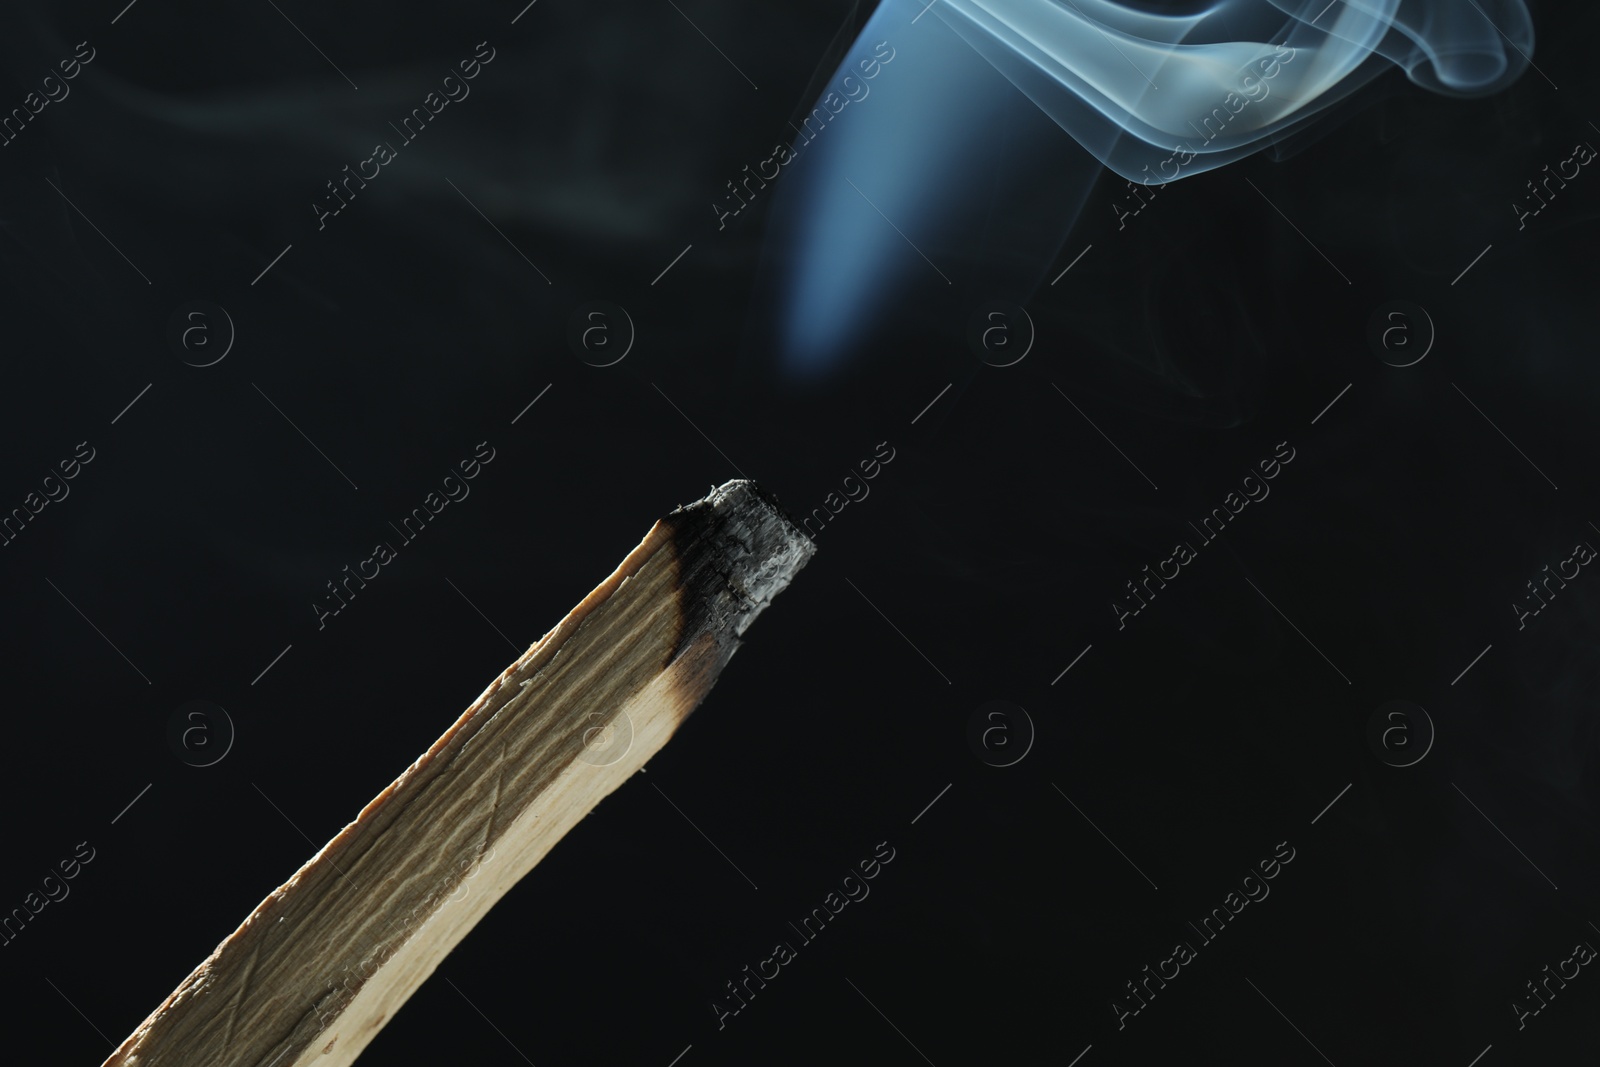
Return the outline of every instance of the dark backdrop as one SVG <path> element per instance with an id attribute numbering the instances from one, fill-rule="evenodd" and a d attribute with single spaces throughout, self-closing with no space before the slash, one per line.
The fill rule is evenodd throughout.
<path id="1" fill-rule="evenodd" d="M 425 748 L 500 669 L 606 575 L 660 514 L 743 472 L 807 515 L 875 453 L 894 457 L 818 534 L 819 555 L 760 622 L 706 703 L 648 769 L 596 809 L 463 943 L 381 1034 L 362 1063 L 1050 1063 L 1442 1063 L 1568 1063 L 1594 1046 L 1600 980 L 1581 973 L 1519 1030 L 1512 1002 L 1596 930 L 1596 580 L 1582 571 L 1522 622 L 1512 604 L 1597 532 L 1593 239 L 1600 183 L 1586 171 L 1522 231 L 1507 206 L 1579 141 L 1598 141 L 1592 14 L 1537 3 L 1538 70 L 1484 101 L 1444 101 L 1386 74 L 1303 143 L 1174 185 L 1124 232 L 1114 224 L 1123 181 L 1099 181 L 1048 276 L 1092 245 L 1063 281 L 1027 296 L 1038 340 L 1020 364 L 986 366 L 967 343 L 971 288 L 911 292 L 825 381 L 789 384 L 760 343 L 764 205 L 721 232 L 704 207 L 809 101 L 868 11 L 845 4 L 624 3 L 275 5 L 113 0 L 15 12 L 3 42 L 7 110 L 86 39 L 94 59 L 0 154 L 0 247 L 7 353 L 0 399 L 0 509 L 62 492 L 0 548 L 7 746 L 0 909 L 18 908 L 75 849 L 94 858 L 0 953 L 10 1047 L 27 1061 L 97 1063 L 260 901 Z M 495 53 L 471 88 L 320 231 L 309 204 L 483 40 Z M 711 1002 L 885 841 L 895 858 L 795 961 L 721 1028 Z M 470 487 L 336 616 L 312 605 L 483 441 L 494 455 Z M 591 366 L 567 340 L 574 310 L 594 299 L 625 307 L 638 339 L 620 364 Z M 193 699 L 224 709 L 237 734 L 219 763 L 187 766 L 168 724 Z M 1274 852 L 1294 856 L 1211 944 L 1191 929 Z M 1266 459 L 1294 456 L 1213 543 L 1189 531 Z M 1198 554 L 1121 629 L 1113 601 L 1187 539 Z M 1126 988 L 1183 940 L 1198 951 L 1140 1013 Z M 1044 121 L 1020 95 L 1008 122 L 1035 139 Z"/>

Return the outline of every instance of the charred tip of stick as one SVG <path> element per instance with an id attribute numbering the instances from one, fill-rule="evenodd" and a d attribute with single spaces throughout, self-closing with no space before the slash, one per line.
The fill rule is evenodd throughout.
<path id="1" fill-rule="evenodd" d="M 750 481 L 741 479 L 724 483 L 700 500 L 675 510 L 667 519 L 679 561 L 684 610 L 684 628 L 678 644 L 679 652 L 704 634 L 712 634 L 730 653 L 738 637 L 816 552 L 814 542 L 783 511 L 775 496 Z"/>

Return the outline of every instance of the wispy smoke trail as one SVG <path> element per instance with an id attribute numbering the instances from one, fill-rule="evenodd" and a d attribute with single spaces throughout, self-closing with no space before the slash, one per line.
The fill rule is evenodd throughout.
<path id="1" fill-rule="evenodd" d="M 1104 166 L 1133 182 L 1163 184 L 1222 166 L 1305 129 L 1330 107 L 1396 66 L 1421 88 L 1456 97 L 1488 94 L 1507 86 L 1531 64 L 1533 25 L 1523 0 L 1216 0 L 1195 4 L 1137 4 L 1127 0 L 934 0 L 883 0 L 835 73 L 843 77 L 882 40 L 898 50 L 893 76 L 878 79 L 872 100 L 840 116 L 774 198 L 772 233 L 779 344 L 787 370 L 799 378 L 823 374 L 870 329 L 878 306 L 915 286 L 961 285 L 959 263 L 984 244 L 987 262 L 1005 261 L 1011 275 L 984 277 L 990 288 L 1025 297 L 1027 266 L 1043 243 L 1049 260 Z M 1019 92 L 1082 148 L 1075 154 L 1049 144 L 1018 110 Z M 1026 189 L 1028 227 L 1012 226 L 1009 248 L 996 258 L 993 235 Z M 1043 177 L 1020 177 L 1029 170 L 1049 170 Z"/>
<path id="2" fill-rule="evenodd" d="M 934 12 L 1105 165 L 1136 181 L 1155 181 L 1154 164 L 1180 145 L 1200 156 L 1184 173 L 1202 173 L 1255 150 L 1270 137 L 1290 132 L 1395 64 L 1426 89 L 1458 96 L 1488 94 L 1512 82 L 1526 67 L 1534 36 L 1524 0 L 1218 0 L 1188 14 L 1156 14 L 1113 0 L 942 0 Z M 1229 119 L 1204 125 L 1219 111 Z"/>

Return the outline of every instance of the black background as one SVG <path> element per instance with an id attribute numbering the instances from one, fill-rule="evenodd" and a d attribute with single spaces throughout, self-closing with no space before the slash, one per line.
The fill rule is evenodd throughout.
<path id="1" fill-rule="evenodd" d="M 116 0 L 15 12 L 3 43 L 7 110 L 85 38 L 98 52 L 71 89 L 0 153 L 0 248 L 7 344 L 0 404 L 0 508 L 9 513 L 83 440 L 96 457 L 0 554 L 8 750 L 0 911 L 14 908 L 83 840 L 96 857 L 0 954 L 10 1047 L 29 1061 L 97 1063 L 261 900 L 419 754 L 499 670 L 603 578 L 661 514 L 744 472 L 806 514 L 885 441 L 895 458 L 818 536 L 819 555 L 760 621 L 708 700 L 648 769 L 600 806 L 460 946 L 372 1044 L 361 1063 L 682 1063 L 1071 1063 L 1209 1062 L 1463 1064 L 1572 1062 L 1595 1047 L 1600 978 L 1582 974 L 1519 1033 L 1510 1002 L 1582 940 L 1600 943 L 1595 827 L 1598 578 L 1579 577 L 1519 632 L 1510 602 L 1596 530 L 1592 240 L 1600 183 L 1586 171 L 1520 233 L 1507 206 L 1578 141 L 1598 141 L 1592 13 L 1534 4 L 1539 69 L 1487 100 L 1445 101 L 1388 73 L 1292 148 L 1180 182 L 1119 233 L 1115 176 L 1097 183 L 1046 278 L 1093 245 L 1063 281 L 1028 295 L 1039 341 L 1015 367 L 985 366 L 964 339 L 982 277 L 908 296 L 825 382 L 791 386 L 760 343 L 762 209 L 717 232 L 704 204 L 802 108 L 868 11 L 845 4 L 591 3 L 484 4 L 230 5 Z M 322 232 L 306 204 L 484 39 L 497 56 L 455 105 Z M 1111 1002 L 1282 841 L 1296 856 L 1255 903 L 1120 1032 Z M 709 1003 L 885 840 L 896 858 L 795 962 L 720 1031 Z M 472 487 L 322 630 L 311 604 L 483 440 L 496 452 Z M 1283 441 L 1296 459 L 1123 631 L 1108 605 Z M 626 306 L 639 338 L 621 364 L 590 367 L 566 343 L 572 309 L 596 298 Z M 1365 741 L 1372 711 L 1396 698 L 1427 708 L 1438 739 L 1415 767 L 1386 767 Z M 238 738 L 214 767 L 186 767 L 167 746 L 168 717 L 192 698 L 226 707 Z M 1419 365 L 1388 367 L 1366 341 L 1371 316 L 1393 299 L 1425 307 L 1438 341 Z M 169 317 L 193 299 L 225 306 L 238 333 L 227 359 L 196 369 L 166 340 Z M 1037 735 L 1020 763 L 989 767 L 967 741 L 972 713 L 995 698 L 1025 707 Z M 1033 137 L 1044 120 L 1020 94 L 1012 121 Z M 744 82 L 695 26 L 761 84 Z M 904 32 L 949 32 L 931 16 Z"/>

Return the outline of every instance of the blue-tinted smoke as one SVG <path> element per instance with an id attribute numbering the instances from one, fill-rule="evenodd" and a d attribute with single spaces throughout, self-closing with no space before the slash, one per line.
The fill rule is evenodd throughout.
<path id="1" fill-rule="evenodd" d="M 1267 138 L 1286 134 L 1395 64 L 1423 88 L 1455 96 L 1481 95 L 1505 87 L 1526 68 L 1533 41 L 1532 22 L 1522 0 L 1216 0 L 1186 14 L 1155 14 L 1112 0 L 942 0 L 933 10 L 971 46 L 1104 164 L 1136 182 L 1171 180 L 1156 173 L 1157 162 L 1178 153 L 1194 153 L 1182 176 L 1201 173 L 1258 149 Z"/>
<path id="2" fill-rule="evenodd" d="M 1118 0 L 934 0 L 883 0 L 833 75 L 835 86 L 888 44 L 897 57 L 871 84 L 869 97 L 841 104 L 837 93 L 823 94 L 804 129 L 808 157 L 778 189 L 771 228 L 777 276 L 777 339 L 788 371 L 803 378 L 826 372 L 873 320 L 873 309 L 913 286 L 955 286 L 955 265 L 1004 215 L 1003 171 L 1029 165 L 1005 154 L 1021 93 L 1083 149 L 1081 162 L 1058 152 L 1047 161 L 1057 172 L 1053 205 L 1032 223 L 1043 239 L 1058 241 L 1067 232 L 1102 165 L 1135 182 L 1159 185 L 1214 169 L 1287 137 L 1385 71 L 1398 66 L 1418 86 L 1451 96 L 1483 95 L 1507 86 L 1529 66 L 1534 30 L 1524 0 L 1219 0 L 1151 9 Z"/>

